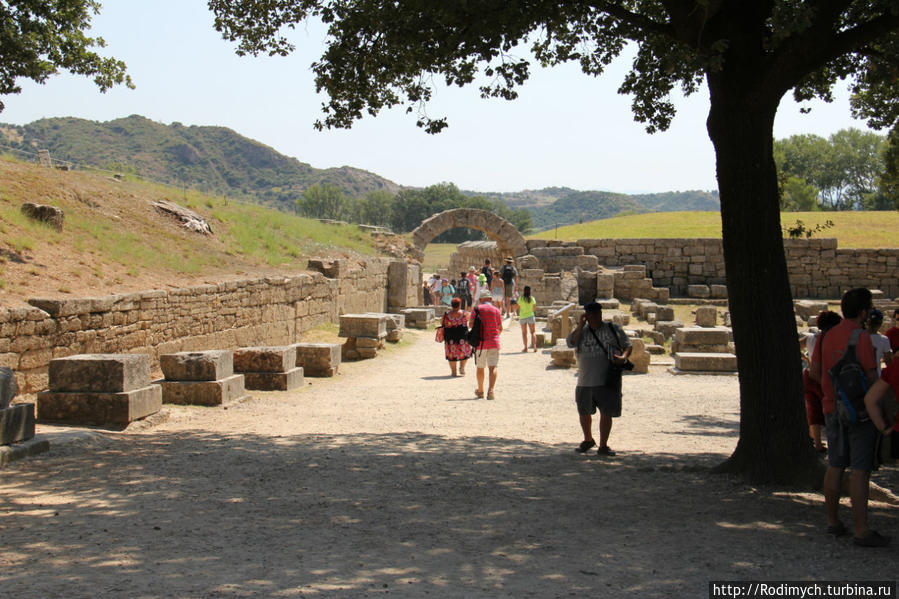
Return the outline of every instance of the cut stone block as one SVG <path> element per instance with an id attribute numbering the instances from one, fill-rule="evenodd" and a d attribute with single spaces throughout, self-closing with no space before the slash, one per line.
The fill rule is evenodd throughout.
<path id="1" fill-rule="evenodd" d="M 696 324 L 701 327 L 715 327 L 717 324 L 717 309 L 713 306 L 701 306 L 696 309 Z"/>
<path id="2" fill-rule="evenodd" d="M 126 424 L 158 412 L 162 405 L 162 388 L 158 385 L 150 385 L 145 387 L 124 392 L 113 393 L 93 392 L 42 392 L 37 395 L 37 416 L 40 422 L 67 422 L 75 424 Z"/>
<path id="3" fill-rule="evenodd" d="M 0 445 L 7 445 L 23 441 L 27 441 L 35 436 L 35 405 L 32 403 L 19 404 L 0 410 Z"/>
<path id="4" fill-rule="evenodd" d="M 234 375 L 233 362 L 233 352 L 229 350 L 212 350 L 199 352 L 183 352 L 160 355 L 160 367 L 166 379 L 170 381 L 218 381 Z"/>
<path id="5" fill-rule="evenodd" d="M 675 368 L 684 371 L 729 372 L 733 372 L 737 371 L 737 359 L 736 355 L 727 353 L 679 353 L 674 354 L 675 364 Z"/>
<path id="6" fill-rule="evenodd" d="M 620 313 L 622 314 L 614 314 L 611 320 L 613 323 L 623 327 L 623 326 L 627 326 L 630 322 L 630 314 Z"/>
<path id="7" fill-rule="evenodd" d="M 595 301 L 601 306 L 603 310 L 614 310 L 619 309 L 620 303 L 618 299 L 611 298 L 609 299 L 601 299 L 597 298 Z"/>
<path id="8" fill-rule="evenodd" d="M 568 368 L 574 366 L 577 362 L 574 348 L 568 348 L 564 340 L 560 340 L 551 350 L 551 359 L 554 366 Z"/>
<path id="9" fill-rule="evenodd" d="M 269 347 L 253 347 L 241 348 L 235 351 L 233 357 L 233 370 L 237 373 L 259 373 L 263 372 L 280 373 L 287 372 L 296 366 L 296 346 L 271 346 Z"/>
<path id="10" fill-rule="evenodd" d="M 124 393 L 143 388 L 150 384 L 150 357 L 145 354 L 81 354 L 67 357 L 52 359 L 49 364 L 49 388 L 50 392 L 69 393 Z"/>
<path id="11" fill-rule="evenodd" d="M 299 367 L 296 367 L 285 372 L 248 372 L 244 373 L 246 389 L 268 391 L 288 391 L 302 386 L 304 369 Z"/>
<path id="12" fill-rule="evenodd" d="M 375 349 L 373 350 L 381 349 L 384 347 L 383 343 L 380 339 L 376 339 L 364 337 L 356 337 L 356 348 L 361 350 L 362 349 Z"/>
<path id="13" fill-rule="evenodd" d="M 725 345 L 731 341 L 732 333 L 730 329 L 723 327 L 706 328 L 704 327 L 686 327 L 677 329 L 673 337 L 678 343 L 690 345 Z"/>
<path id="14" fill-rule="evenodd" d="M 386 338 L 385 337 L 386 341 L 392 343 L 396 343 L 402 340 L 403 336 L 403 329 L 395 329 L 397 330 L 388 331 Z"/>
<path id="15" fill-rule="evenodd" d="M 347 338 L 354 337 L 363 337 L 380 338 L 386 336 L 387 328 L 387 320 L 385 315 L 381 314 L 344 314 L 339 317 L 340 326 L 338 336 Z"/>
<path id="16" fill-rule="evenodd" d="M 644 374 L 648 373 L 651 360 L 650 354 L 645 351 L 638 353 L 636 353 L 629 358 L 634 365 L 634 369 L 629 372 L 634 374 Z"/>
<path id="17" fill-rule="evenodd" d="M 49 439 L 32 439 L 12 445 L 4 446 L 0 446 L 0 466 L 3 466 L 11 462 L 28 457 L 38 455 L 49 451 L 50 447 Z"/>
<path id="18" fill-rule="evenodd" d="M 664 346 L 656 344 L 651 344 L 646 346 L 646 350 L 649 354 L 654 355 L 661 355 L 665 353 L 665 349 Z"/>
<path id="19" fill-rule="evenodd" d="M 710 289 L 711 297 L 717 299 L 726 299 L 728 296 L 727 285 L 714 284 L 710 285 Z"/>
<path id="20" fill-rule="evenodd" d="M 245 377 L 241 374 L 233 374 L 220 380 L 209 381 L 205 380 L 195 380 L 179 381 L 161 380 L 156 382 L 162 387 L 162 401 L 169 404 L 188 405 L 215 406 L 242 400 L 246 397 L 245 388 Z"/>
<path id="21" fill-rule="evenodd" d="M 372 312 L 370 313 L 366 313 L 366 315 L 381 317 L 385 319 L 386 326 L 386 330 L 388 334 L 392 331 L 399 329 L 403 329 L 405 326 L 406 315 L 401 313 L 397 314 L 393 313 L 380 313 Z"/>
<path id="22" fill-rule="evenodd" d="M 655 312 L 656 316 L 656 322 L 665 321 L 672 321 L 675 319 L 674 310 L 671 306 L 658 306 Z"/>
<path id="23" fill-rule="evenodd" d="M 321 377 L 331 377 L 337 373 L 341 360 L 341 344 L 331 343 L 300 343 L 295 345 L 297 352 L 296 366 L 302 367 L 306 376 Z"/>
<path id="24" fill-rule="evenodd" d="M 356 351 L 358 355 L 358 359 L 372 359 L 377 357 L 377 348 L 370 348 L 358 347 Z"/>
<path id="25" fill-rule="evenodd" d="M 810 300 L 796 300 L 794 303 L 794 309 L 797 315 L 801 317 L 804 321 L 808 321 L 810 317 L 815 316 L 821 312 L 828 309 L 828 305 L 827 302 L 823 302 Z"/>
<path id="26" fill-rule="evenodd" d="M 18 389 L 17 384 L 13 370 L 7 367 L 0 367 L 0 410 L 8 408 L 12 400 L 17 395 Z"/>
<path id="27" fill-rule="evenodd" d="M 405 316 L 406 326 L 419 329 L 426 329 L 435 317 L 433 308 L 409 308 L 402 311 Z"/>
<path id="28" fill-rule="evenodd" d="M 534 337 L 535 343 L 538 348 L 541 348 L 545 346 L 546 334 L 543 332 L 535 332 Z"/>
<path id="29" fill-rule="evenodd" d="M 679 320 L 674 320 L 672 321 L 657 321 L 654 326 L 655 330 L 662 333 L 666 339 L 674 335 L 677 329 L 684 327 L 684 323 Z"/>
<path id="30" fill-rule="evenodd" d="M 688 285 L 687 292 L 688 297 L 693 298 L 708 298 L 712 295 L 708 285 Z"/>

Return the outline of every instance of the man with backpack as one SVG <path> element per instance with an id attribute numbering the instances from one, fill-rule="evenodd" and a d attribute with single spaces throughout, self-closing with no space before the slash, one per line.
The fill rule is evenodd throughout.
<path id="1" fill-rule="evenodd" d="M 514 265 L 512 257 L 506 257 L 504 266 L 500 270 L 500 275 L 503 281 L 504 286 L 503 301 L 503 307 L 504 315 L 511 317 L 511 301 L 515 287 L 518 282 L 518 273 Z"/>
<path id="2" fill-rule="evenodd" d="M 465 272 L 461 272 L 456 287 L 457 294 L 461 301 L 461 309 L 466 312 L 472 305 L 472 293 L 470 281 Z"/>
<path id="3" fill-rule="evenodd" d="M 836 536 L 848 535 L 848 528 L 840 521 L 838 513 L 842 476 L 845 469 L 850 468 L 850 495 L 854 527 L 854 544 L 864 547 L 883 547 L 889 545 L 890 539 L 868 528 L 867 515 L 868 494 L 870 473 L 874 465 L 874 454 L 878 431 L 863 409 L 865 389 L 876 380 L 876 365 L 873 347 L 869 333 L 862 328 L 872 308 L 872 293 L 864 288 L 855 288 L 846 292 L 840 301 L 844 320 L 826 332 L 815 345 L 809 369 L 810 377 L 821 382 L 823 394 L 822 405 L 824 414 L 827 443 L 828 466 L 823 483 L 827 521 L 827 532 Z M 847 417 L 847 404 L 852 404 L 861 391 L 861 409 L 854 422 Z M 857 373 L 857 381 L 843 381 L 844 374 L 854 369 Z M 855 361 L 843 359 L 846 354 L 850 357 L 855 353 Z M 855 408 L 849 405 L 849 413 Z"/>
<path id="4" fill-rule="evenodd" d="M 500 346 L 500 334 L 502 330 L 502 320 L 500 312 L 492 303 L 492 297 L 490 293 L 485 291 L 479 296 L 479 305 L 472 310 L 470 320 L 471 332 L 469 340 L 475 360 L 476 367 L 477 387 L 475 394 L 478 399 L 485 396 L 484 390 L 485 368 L 489 370 L 489 378 L 486 399 L 491 400 L 495 399 L 494 390 L 498 375 L 497 370 Z"/>

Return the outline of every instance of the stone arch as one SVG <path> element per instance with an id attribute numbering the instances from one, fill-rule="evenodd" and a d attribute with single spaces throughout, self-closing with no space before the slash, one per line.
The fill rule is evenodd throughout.
<path id="1" fill-rule="evenodd" d="M 426 245 L 438 235 L 453 228 L 467 228 L 482 231 L 492 240 L 496 242 L 500 253 L 506 256 L 518 257 L 528 254 L 525 239 L 513 224 L 501 217 L 491 212 L 485 210 L 460 208 L 445 211 L 434 215 L 425 220 L 413 232 L 413 243 L 419 259 L 423 258 L 423 252 Z"/>

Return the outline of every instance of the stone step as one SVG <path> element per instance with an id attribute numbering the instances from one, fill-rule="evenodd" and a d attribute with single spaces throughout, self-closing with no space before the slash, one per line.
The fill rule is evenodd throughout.
<path id="1" fill-rule="evenodd" d="M 241 401 L 248 397 L 245 392 L 245 376 L 241 374 L 233 374 L 220 380 L 190 380 L 180 381 L 164 380 L 156 381 L 162 388 L 162 403 L 182 405 L 216 406 Z"/>
<path id="2" fill-rule="evenodd" d="M 6 445 L 29 440 L 35 436 L 35 406 L 32 402 L 31 403 L 16 404 L 4 409 L 0 410 L 0 445 Z"/>
<path id="3" fill-rule="evenodd" d="M 235 351 L 233 357 L 233 370 L 237 373 L 259 373 L 263 372 L 276 373 L 283 373 L 295 368 L 297 359 L 295 346 L 266 346 L 241 348 Z"/>
<path id="4" fill-rule="evenodd" d="M 173 381 L 218 381 L 230 377 L 234 374 L 233 361 L 233 352 L 229 350 L 212 350 L 199 352 L 183 352 L 160 355 L 160 367 L 166 380 Z"/>
<path id="5" fill-rule="evenodd" d="M 735 354 L 727 353 L 696 353 L 686 352 L 674 354 L 675 366 L 678 370 L 686 372 L 694 371 L 715 372 L 737 372 L 737 358 Z"/>
<path id="6" fill-rule="evenodd" d="M 250 390 L 273 391 L 287 391 L 302 387 L 304 380 L 304 369 L 300 367 L 296 367 L 283 372 L 247 372 L 243 373 L 245 380 L 245 388 Z"/>
<path id="7" fill-rule="evenodd" d="M 49 364 L 49 388 L 50 392 L 69 393 L 122 393 L 144 388 L 150 384 L 150 357 L 145 354 L 80 354 L 61 358 L 52 359 Z"/>
<path id="8" fill-rule="evenodd" d="M 158 412 L 162 405 L 162 388 L 158 385 L 150 385 L 145 387 L 124 392 L 113 393 L 93 392 L 41 392 L 37 394 L 37 417 L 39 422 L 66 422 L 74 424 L 87 424 L 100 425 L 111 424 L 124 425 Z"/>

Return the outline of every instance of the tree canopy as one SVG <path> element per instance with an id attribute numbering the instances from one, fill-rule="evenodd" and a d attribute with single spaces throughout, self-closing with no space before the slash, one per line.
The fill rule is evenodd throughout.
<path id="1" fill-rule="evenodd" d="M 100 10 L 100 3 L 92 0 L 6 0 L 0 4 L 0 95 L 19 94 L 21 90 L 18 80 L 25 77 L 41 84 L 61 68 L 79 75 L 92 76 L 97 86 L 104 92 L 115 85 L 125 83 L 129 88 L 134 86 L 126 72 L 126 66 L 122 61 L 98 55 L 93 49 L 106 47 L 103 38 L 91 38 L 85 32 L 90 29 L 91 18 Z M 5 107 L 0 101 L 0 111 Z"/>
<path id="2" fill-rule="evenodd" d="M 856 99 L 855 110 L 876 127 L 892 127 L 899 115 L 896 74 L 899 68 L 899 0 L 527 0 L 489 0 L 374 2 L 370 0 L 209 0 L 217 29 L 243 53 L 285 54 L 293 50 L 287 31 L 309 18 L 318 18 L 328 25 L 327 47 L 313 67 L 317 88 L 328 95 L 318 127 L 349 127 L 359 118 L 399 104 L 417 115 L 417 124 L 433 134 L 447 126 L 447 117 L 428 115 L 425 109 L 436 79 L 459 87 L 475 83 L 483 96 L 513 99 L 535 63 L 546 67 L 576 61 L 586 75 L 597 76 L 629 45 L 635 46 L 635 58 L 618 91 L 632 96 L 633 117 L 651 132 L 667 130 L 676 111 L 670 95 L 676 88 L 688 96 L 707 84 L 711 104 L 706 128 L 715 148 L 721 207 L 724 255 L 741 390 L 741 425 L 738 446 L 723 468 L 757 481 L 794 481 L 815 470 L 818 462 L 806 439 L 795 321 L 781 233 L 777 170 L 773 155 L 773 125 L 779 102 L 790 90 L 799 101 L 816 97 L 830 100 L 833 85 L 846 78 Z M 520 48 L 529 48 L 531 56 L 517 56 Z"/>

